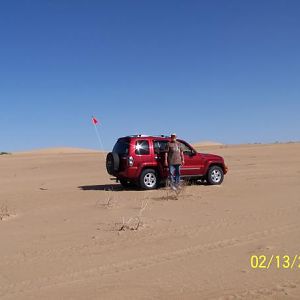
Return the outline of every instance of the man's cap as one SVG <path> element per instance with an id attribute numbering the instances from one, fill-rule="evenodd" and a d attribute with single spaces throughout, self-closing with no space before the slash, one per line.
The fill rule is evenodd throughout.
<path id="1" fill-rule="evenodd" d="M 172 138 L 172 136 L 176 136 L 176 133 L 172 133 L 171 136 Z"/>

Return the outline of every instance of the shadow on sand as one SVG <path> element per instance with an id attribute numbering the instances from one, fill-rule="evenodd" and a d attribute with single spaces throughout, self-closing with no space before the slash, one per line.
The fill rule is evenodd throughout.
<path id="1" fill-rule="evenodd" d="M 144 191 L 136 186 L 130 187 L 124 187 L 120 184 L 104 184 L 102 185 L 87 185 L 79 186 L 78 188 L 84 191 L 90 191 L 94 190 L 101 191 L 141 191 Z M 198 183 L 188 184 L 191 185 L 195 185 L 210 186 L 205 182 L 196 182 Z M 165 186 L 161 184 L 160 188 Z"/>
<path id="2" fill-rule="evenodd" d="M 78 188 L 84 191 L 90 191 L 94 190 L 103 191 L 121 191 L 130 190 L 137 191 L 141 190 L 136 187 L 124 187 L 120 184 L 104 184 L 102 185 L 89 185 L 79 186 Z"/>

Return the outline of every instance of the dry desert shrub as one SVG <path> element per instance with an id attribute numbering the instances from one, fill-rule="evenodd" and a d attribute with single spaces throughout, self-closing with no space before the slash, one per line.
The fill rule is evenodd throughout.
<path id="1" fill-rule="evenodd" d="M 143 224 L 142 219 L 142 215 L 146 208 L 148 204 L 148 202 L 147 201 L 143 201 L 141 205 L 141 207 L 137 216 L 131 217 L 130 217 L 126 222 L 124 217 L 122 218 L 122 222 L 120 226 L 120 224 L 116 224 L 116 226 L 119 225 L 117 229 L 119 231 L 133 230 L 134 231 L 139 229 Z"/>
<path id="2" fill-rule="evenodd" d="M 167 188 L 163 189 L 163 195 L 158 199 L 165 200 L 178 200 L 186 195 L 187 185 L 188 187 L 188 183 L 187 181 L 183 181 L 180 183 L 180 187 L 175 190 L 172 189 L 171 184 L 169 178 L 166 183 L 166 187 Z"/>
<path id="3" fill-rule="evenodd" d="M 112 208 L 114 205 L 113 201 L 114 199 L 113 194 L 113 190 L 111 189 L 107 190 L 106 189 L 106 193 L 105 202 L 101 204 L 99 199 L 96 203 L 96 207 Z"/>
<path id="4" fill-rule="evenodd" d="M 0 220 L 1 222 L 4 218 L 9 217 L 10 217 L 10 215 L 7 205 L 2 204 L 0 207 Z"/>
<path id="5" fill-rule="evenodd" d="M 121 225 L 118 229 L 118 231 L 134 230 L 138 230 L 142 222 L 139 216 L 135 216 L 137 217 L 130 217 L 126 222 L 124 217 L 123 216 L 123 221 Z"/>
<path id="6" fill-rule="evenodd" d="M 7 152 L 2 152 L 4 151 L 0 152 L 0 155 L 8 155 L 12 153 Z"/>

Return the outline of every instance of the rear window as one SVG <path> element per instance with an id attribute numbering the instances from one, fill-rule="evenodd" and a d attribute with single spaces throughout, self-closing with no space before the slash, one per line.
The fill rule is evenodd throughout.
<path id="1" fill-rule="evenodd" d="M 119 139 L 115 145 L 113 149 L 113 152 L 120 154 L 128 154 L 129 152 L 129 140 L 127 139 Z"/>
<path id="2" fill-rule="evenodd" d="M 149 143 L 147 140 L 138 140 L 137 142 L 136 140 L 135 149 L 135 154 L 140 155 L 148 155 L 150 154 Z"/>

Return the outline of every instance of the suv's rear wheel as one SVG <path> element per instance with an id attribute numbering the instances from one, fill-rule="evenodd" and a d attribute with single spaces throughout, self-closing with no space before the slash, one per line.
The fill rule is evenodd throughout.
<path id="1" fill-rule="evenodd" d="M 156 173 L 155 170 L 151 169 L 146 169 L 144 170 L 143 170 L 140 176 L 140 187 L 143 189 L 148 189 L 148 190 L 157 188 L 158 184 L 158 178 Z"/>
<path id="2" fill-rule="evenodd" d="M 209 168 L 207 175 L 207 182 L 212 185 L 217 185 L 221 184 L 224 178 L 224 174 L 222 168 L 218 166 L 214 165 Z"/>

